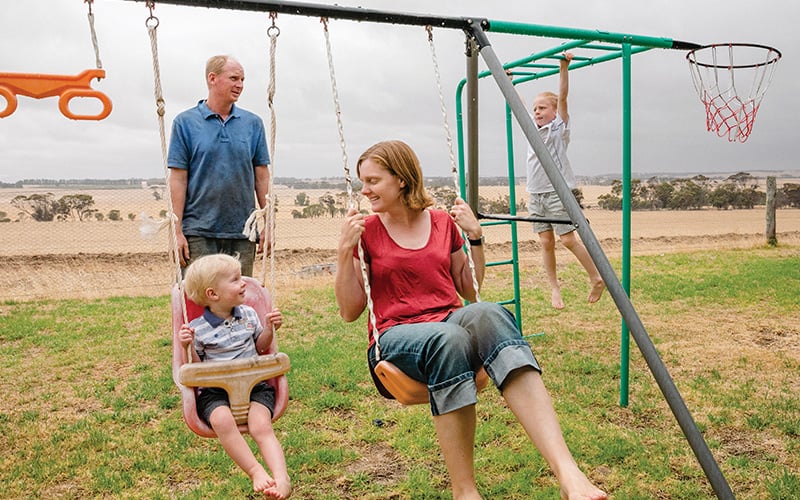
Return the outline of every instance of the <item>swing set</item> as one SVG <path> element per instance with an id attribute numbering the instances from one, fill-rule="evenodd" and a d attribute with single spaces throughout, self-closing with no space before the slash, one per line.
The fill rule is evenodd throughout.
<path id="1" fill-rule="evenodd" d="M 468 168 L 456 165 L 442 92 L 432 33 L 432 27 L 463 30 L 468 46 L 469 68 L 466 82 L 469 92 L 474 92 L 478 77 L 476 56 L 480 55 L 489 70 L 480 76 L 491 76 L 504 96 L 509 110 L 534 150 L 599 271 L 628 328 L 718 498 L 730 499 L 734 496 L 623 287 L 538 132 L 529 113 L 516 91 L 507 71 L 518 78 L 532 79 L 553 74 L 553 67 L 530 60 L 501 64 L 488 38 L 487 32 L 569 39 L 575 40 L 551 50 L 544 57 L 550 58 L 571 47 L 591 47 L 598 43 L 618 43 L 619 51 L 614 57 L 578 60 L 577 66 L 585 66 L 618 57 L 622 57 L 624 73 L 629 77 L 630 56 L 638 51 L 660 48 L 686 51 L 695 86 L 707 112 L 707 128 L 732 141 L 744 142 L 750 133 L 760 102 L 771 80 L 780 52 L 768 46 L 745 44 L 718 44 L 705 46 L 663 38 L 469 18 L 458 18 L 387 12 L 367 9 L 262 0 L 163 0 L 168 4 L 265 12 L 269 12 L 274 24 L 268 32 L 271 38 L 270 94 L 272 170 L 275 150 L 275 121 L 272 99 L 274 92 L 274 51 L 278 30 L 274 23 L 278 13 L 319 17 L 323 23 L 333 96 L 348 195 L 352 208 L 354 201 L 328 28 L 328 18 L 380 23 L 424 26 L 428 34 L 456 191 L 466 198 L 476 213 L 478 179 L 475 112 L 470 114 Z M 256 381 L 268 379 L 276 389 L 276 410 L 273 419 L 277 419 L 286 407 L 288 392 L 285 374 L 289 369 L 288 357 L 278 351 L 276 342 L 257 360 L 236 366 L 213 363 L 189 363 L 192 357 L 173 343 L 173 375 L 183 397 L 184 417 L 189 427 L 200 435 L 213 436 L 213 431 L 198 426 L 192 386 L 198 385 L 223 387 L 228 391 L 233 405 L 246 407 L 249 390 Z M 427 386 L 412 379 L 384 360 L 373 374 L 380 393 L 407 405 L 428 402 Z M 0 93 L 9 103 L 1 116 L 8 116 L 16 107 L 15 94 L 39 97 L 59 94 L 65 102 L 76 96 L 50 82 L 51 90 L 33 92 L 30 82 L 12 87 L 10 74 L 0 74 Z M 164 100 L 161 94 L 156 35 L 158 21 L 153 14 L 154 0 L 127 0 L 145 2 L 151 13 L 146 23 L 153 51 L 153 64 L 164 168 L 167 175 L 164 123 Z M 177 265 L 173 295 L 173 327 L 174 331 L 200 311 L 185 296 L 181 287 L 180 269 Z M 272 308 L 272 297 L 261 282 L 248 278 L 246 303 L 253 305 L 262 316 Z M 274 227 L 274 190 L 270 188 L 270 195 L 263 210 L 256 210 L 250 224 Z M 366 293 L 370 328 L 380 349 L 361 244 L 358 249 Z M 735 78 L 743 70 L 751 70 L 750 93 L 740 92 L 742 81 Z M 512 223 L 532 219 L 513 214 L 482 217 Z M 744 52 L 755 54 L 754 60 L 734 62 L 734 56 Z M 476 375 L 476 386 L 486 386 L 485 373 Z M 175 232 L 171 229 L 171 246 L 176 253 Z M 459 130 L 459 150 L 463 159 L 463 139 Z M 466 243 L 471 269 L 474 265 Z M 171 213 L 167 225 L 175 223 Z M 274 255 L 271 262 L 274 277 Z"/>

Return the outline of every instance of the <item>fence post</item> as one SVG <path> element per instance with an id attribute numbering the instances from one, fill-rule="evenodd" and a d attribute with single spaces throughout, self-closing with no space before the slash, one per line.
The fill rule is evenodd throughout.
<path id="1" fill-rule="evenodd" d="M 776 177 L 772 176 L 768 176 L 766 180 L 766 228 L 765 232 L 767 244 L 771 246 L 777 246 L 776 229 Z"/>

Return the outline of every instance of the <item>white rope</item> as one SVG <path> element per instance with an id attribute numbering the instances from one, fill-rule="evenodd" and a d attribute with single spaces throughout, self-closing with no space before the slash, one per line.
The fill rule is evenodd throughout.
<path id="1" fill-rule="evenodd" d="M 160 21 L 153 14 L 154 3 L 150 0 L 146 4 L 151 12 L 145 23 L 150 40 L 154 80 L 154 94 L 157 110 L 162 157 L 162 166 L 167 187 L 165 194 L 168 216 L 165 222 L 159 225 L 170 227 L 169 233 L 170 251 L 172 255 L 174 267 L 173 283 L 178 285 L 182 302 L 183 323 L 188 323 L 188 317 L 180 264 L 180 258 L 176 230 L 177 217 L 174 213 L 171 194 L 169 187 L 169 172 L 167 158 L 167 147 L 164 118 L 165 112 L 165 101 L 163 97 L 160 74 L 160 68 L 158 56 L 157 29 Z M 192 362 L 191 351 L 187 348 L 188 362 Z"/>
<path id="2" fill-rule="evenodd" d="M 327 58 L 332 89 L 333 98 L 342 155 L 343 167 L 345 176 L 349 206 L 351 209 L 355 207 L 355 201 L 352 188 L 352 181 L 348 164 L 348 159 L 344 134 L 344 130 L 341 115 L 341 108 L 337 88 L 327 18 L 322 17 L 321 22 L 324 27 L 324 32 L 326 47 Z M 380 360 L 380 350 L 379 339 L 380 333 L 377 328 L 377 322 L 374 310 L 374 306 L 371 295 L 370 281 L 367 272 L 363 248 L 361 240 L 359 239 L 357 250 L 360 263 L 362 278 L 364 285 L 369 315 L 369 324 L 375 338 L 376 352 L 376 359 Z"/>
<path id="3" fill-rule="evenodd" d="M 444 128 L 451 166 L 451 172 L 453 177 L 455 192 L 459 194 L 460 190 L 456 160 L 453 147 L 453 143 L 448 121 L 448 115 L 442 88 L 438 61 L 434 44 L 432 27 L 429 25 L 425 28 L 428 34 L 428 40 L 431 52 L 436 84 L 440 103 L 440 108 L 443 120 Z M 464 238 L 466 243 L 468 261 L 477 302 L 481 301 L 475 266 L 469 241 L 469 238 Z"/>
<path id="4" fill-rule="evenodd" d="M 92 12 L 92 5 L 94 0 L 84 0 L 88 5 L 88 20 L 90 28 L 91 38 L 95 54 L 96 60 L 96 66 L 98 69 L 102 69 L 102 64 L 100 56 L 99 48 L 99 44 L 97 38 L 94 22 L 94 15 Z"/>
<path id="5" fill-rule="evenodd" d="M 269 249 L 271 282 L 270 287 L 272 299 L 274 305 L 276 292 L 275 279 L 275 271 L 276 213 L 277 209 L 276 202 L 276 196 L 274 188 L 274 178 L 276 150 L 276 138 L 277 128 L 276 115 L 274 107 L 274 97 L 276 90 L 276 58 L 277 38 L 280 34 L 280 30 L 275 23 L 277 12 L 271 12 L 270 17 L 272 24 L 267 31 L 270 41 L 269 79 L 268 90 L 268 105 L 270 112 L 270 161 L 268 165 L 269 173 L 269 181 L 268 196 L 264 207 L 268 212 L 267 226 L 269 230 L 269 242 L 265 241 L 265 246 L 262 263 L 262 285 L 266 280 L 266 260 L 267 248 Z"/>

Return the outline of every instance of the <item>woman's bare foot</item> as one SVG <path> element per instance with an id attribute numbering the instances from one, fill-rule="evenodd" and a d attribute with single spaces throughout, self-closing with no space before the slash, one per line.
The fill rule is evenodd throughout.
<path id="1" fill-rule="evenodd" d="M 291 485 L 288 481 L 286 482 L 277 482 L 271 487 L 264 490 L 264 494 L 266 498 L 273 498 L 277 500 L 284 500 L 288 499 L 291 495 L 292 491 Z"/>
<path id="2" fill-rule="evenodd" d="M 256 492 L 266 493 L 269 489 L 275 487 L 276 483 L 267 473 L 263 468 L 259 471 L 256 471 L 251 477 L 253 484 L 253 490 Z"/>
<path id="3" fill-rule="evenodd" d="M 601 278 L 596 281 L 592 281 L 591 286 L 590 293 L 588 297 L 588 303 L 596 303 L 601 297 L 606 287 L 604 282 Z"/>
<path id="4" fill-rule="evenodd" d="M 564 309 L 565 305 L 564 304 L 561 296 L 560 289 L 553 288 L 551 292 L 551 303 L 554 308 L 559 310 Z"/>

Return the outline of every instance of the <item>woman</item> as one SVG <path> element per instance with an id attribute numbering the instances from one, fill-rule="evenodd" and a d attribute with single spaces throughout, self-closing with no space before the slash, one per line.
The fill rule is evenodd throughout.
<path id="1" fill-rule="evenodd" d="M 372 146 L 358 159 L 357 172 L 363 184 L 361 193 L 369 200 L 374 215 L 365 216 L 352 208 L 346 217 L 339 242 L 335 293 L 341 316 L 348 322 L 358 319 L 368 304 L 357 250 L 360 239 L 371 290 L 381 359 L 392 362 L 407 375 L 428 385 L 434 426 L 450 477 L 454 500 L 480 498 L 474 478 L 473 452 L 476 423 L 475 405 L 477 401 L 474 374 L 482 365 L 537 448 L 544 456 L 559 481 L 563 499 L 605 499 L 607 494 L 593 485 L 579 469 L 565 443 L 552 403 L 541 379 L 539 366 L 509 311 L 496 303 L 476 303 L 476 291 L 460 231 L 470 240 L 477 284 L 482 282 L 485 264 L 481 226 L 468 205 L 458 198 L 449 212 L 431 209 L 434 200 L 425 192 L 420 164 L 412 148 L 400 141 L 385 141 Z M 377 364 L 376 343 L 370 326 L 368 358 L 371 370 Z M 461 297 L 472 303 L 463 307 Z"/>

